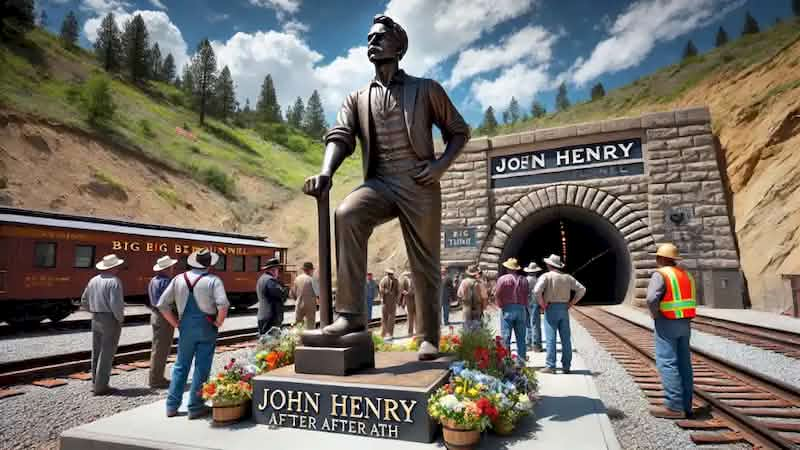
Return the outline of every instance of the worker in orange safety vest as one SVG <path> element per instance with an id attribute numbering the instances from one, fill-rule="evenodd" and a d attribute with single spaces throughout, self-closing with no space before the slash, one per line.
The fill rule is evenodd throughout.
<path id="1" fill-rule="evenodd" d="M 649 410 L 653 416 L 665 418 L 685 418 L 692 415 L 693 373 L 691 363 L 690 345 L 691 327 L 690 322 L 696 313 L 696 285 L 693 276 L 686 270 L 676 265 L 681 260 L 677 247 L 669 243 L 658 246 L 656 257 L 657 269 L 650 279 L 647 291 L 647 304 L 654 321 L 656 364 L 660 374 L 665 395 L 664 406 L 653 407 Z"/>

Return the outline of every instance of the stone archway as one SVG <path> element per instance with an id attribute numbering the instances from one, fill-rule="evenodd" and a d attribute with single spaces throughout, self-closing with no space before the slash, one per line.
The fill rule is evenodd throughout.
<path id="1" fill-rule="evenodd" d="M 647 221 L 647 211 L 635 211 L 614 195 L 600 189 L 580 185 L 560 184 L 545 187 L 523 195 L 506 210 L 490 232 L 487 241 L 488 245 L 480 253 L 480 263 L 490 278 L 497 276 L 498 265 L 516 230 L 530 218 L 549 209 L 562 207 L 579 209 L 592 213 L 594 220 L 607 222 L 608 228 L 615 230 L 627 249 L 624 256 L 630 260 L 624 262 L 630 272 L 624 299 L 628 301 L 645 298 L 647 281 L 654 266 L 653 258 L 650 254 L 655 251 L 655 243 Z"/>

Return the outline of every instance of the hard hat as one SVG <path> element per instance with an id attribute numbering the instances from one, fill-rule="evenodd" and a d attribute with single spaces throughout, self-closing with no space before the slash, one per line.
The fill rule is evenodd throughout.
<path id="1" fill-rule="evenodd" d="M 660 256 L 666 258 L 674 260 L 679 260 L 683 259 L 679 255 L 678 248 L 674 244 L 670 243 L 666 243 L 659 246 L 655 256 Z"/>

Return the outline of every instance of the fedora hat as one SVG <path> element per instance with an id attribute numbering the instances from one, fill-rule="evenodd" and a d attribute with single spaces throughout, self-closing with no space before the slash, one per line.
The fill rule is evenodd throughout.
<path id="1" fill-rule="evenodd" d="M 395 273 L 395 271 L 393 269 L 389 268 L 388 267 L 385 271 L 386 274 L 394 275 Z"/>
<path id="2" fill-rule="evenodd" d="M 306 261 L 308 262 L 304 262 L 302 268 L 305 270 L 314 270 L 314 266 L 312 262 Z"/>
<path id="3" fill-rule="evenodd" d="M 516 271 L 521 270 L 521 266 L 518 264 L 518 260 L 515 258 L 509 258 L 509 259 L 502 263 L 503 267 L 504 267 L 510 270 Z"/>
<path id="4" fill-rule="evenodd" d="M 204 249 L 197 250 L 191 253 L 187 260 L 187 264 L 191 267 L 201 269 L 207 268 L 213 266 L 217 263 L 219 259 L 219 255 L 212 251 L 207 248 L 202 248 Z"/>
<path id="5" fill-rule="evenodd" d="M 524 271 L 528 273 L 534 273 L 542 271 L 542 270 L 535 262 L 531 261 L 528 266 L 524 267 Z"/>
<path id="6" fill-rule="evenodd" d="M 279 259 L 275 257 L 268 259 L 261 267 L 261 271 L 266 270 L 274 267 L 278 267 L 282 266 Z"/>
<path id="7" fill-rule="evenodd" d="M 476 265 L 472 265 L 468 266 L 465 272 L 466 274 L 470 276 L 475 277 L 481 274 L 482 272 L 480 268 Z"/>
<path id="8" fill-rule="evenodd" d="M 124 263 L 124 259 L 118 258 L 116 254 L 110 254 L 105 256 L 98 262 L 97 262 L 95 267 L 99 270 L 108 270 L 121 265 Z"/>
<path id="9" fill-rule="evenodd" d="M 153 267 L 153 271 L 160 271 L 168 268 L 176 264 L 179 260 L 171 258 L 167 254 L 157 259 L 156 263 Z"/>
<path id="10" fill-rule="evenodd" d="M 547 265 L 560 269 L 564 269 L 564 265 L 561 260 L 561 257 L 557 255 L 553 254 L 551 254 L 551 255 L 543 260 Z"/>
<path id="11" fill-rule="evenodd" d="M 674 260 L 679 260 L 683 259 L 679 256 L 678 248 L 674 244 L 670 243 L 666 243 L 659 246 L 655 255 L 658 256 Z"/>

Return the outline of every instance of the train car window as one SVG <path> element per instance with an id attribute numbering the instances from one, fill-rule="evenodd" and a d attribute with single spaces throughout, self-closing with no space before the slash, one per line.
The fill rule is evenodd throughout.
<path id="1" fill-rule="evenodd" d="M 219 254 L 219 261 L 218 259 L 217 264 L 214 265 L 214 269 L 218 271 L 226 271 L 226 255 Z"/>
<path id="2" fill-rule="evenodd" d="M 232 270 L 235 272 L 244 272 L 245 270 L 245 257 L 243 256 L 236 255 L 232 257 Z"/>
<path id="3" fill-rule="evenodd" d="M 95 256 L 95 246 L 83 245 L 75 245 L 74 266 L 76 268 L 88 268 L 92 267 Z"/>
<path id="4" fill-rule="evenodd" d="M 52 268 L 56 266 L 56 243 L 48 242 L 36 242 L 34 249 L 34 266 L 40 268 Z"/>
<path id="5" fill-rule="evenodd" d="M 258 272 L 260 269 L 260 262 L 261 264 L 260 256 L 251 256 L 248 258 L 249 260 L 248 264 L 251 272 Z"/>

